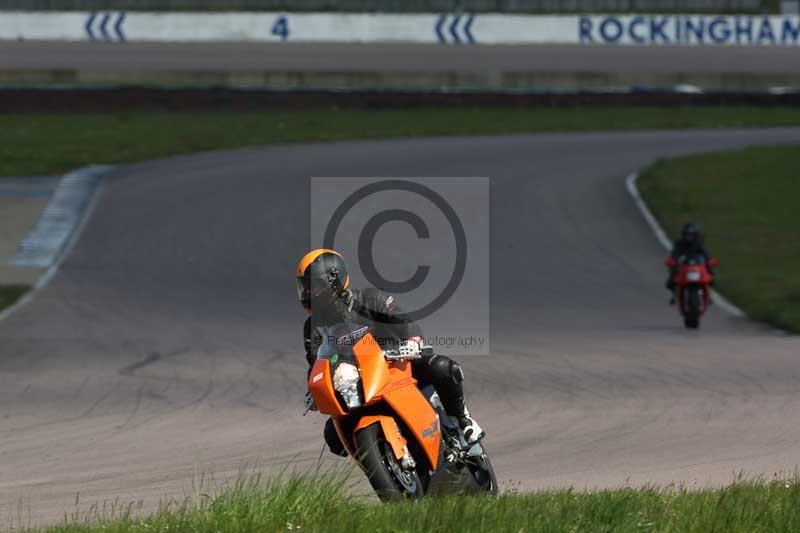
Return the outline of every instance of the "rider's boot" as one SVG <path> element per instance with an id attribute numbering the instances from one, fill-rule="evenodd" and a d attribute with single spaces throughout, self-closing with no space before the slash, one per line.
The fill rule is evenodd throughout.
<path id="1" fill-rule="evenodd" d="M 465 439 L 470 446 L 476 443 L 484 437 L 485 433 L 479 425 L 471 415 L 465 404 L 463 392 L 459 382 L 455 387 L 447 387 L 439 393 L 444 408 L 448 415 L 456 420 L 464 435 Z"/>
<path id="2" fill-rule="evenodd" d="M 463 414 L 456 417 L 457 420 L 464 434 L 465 439 L 470 446 L 480 441 L 486 434 L 475 420 L 470 414 L 468 409 L 464 406 Z"/>
<path id="3" fill-rule="evenodd" d="M 456 420 L 463 432 L 466 442 L 471 445 L 477 442 L 486 434 L 472 417 L 465 405 L 463 388 L 464 374 L 459 364 L 447 357 L 437 355 L 419 363 L 424 374 L 425 380 L 433 384 L 439 396 L 445 411 Z"/>

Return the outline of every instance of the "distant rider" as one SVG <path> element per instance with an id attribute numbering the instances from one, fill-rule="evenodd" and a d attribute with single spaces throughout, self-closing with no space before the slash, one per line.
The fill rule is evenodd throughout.
<path id="1" fill-rule="evenodd" d="M 422 333 L 418 325 L 406 318 L 391 296 L 375 288 L 351 289 L 347 266 L 340 253 L 329 249 L 317 249 L 308 253 L 300 260 L 297 270 L 297 292 L 302 305 L 311 315 L 304 324 L 304 342 L 309 371 L 316 359 L 316 354 L 325 334 L 326 327 L 341 323 L 352 323 L 371 326 L 375 337 L 394 346 L 400 354 L 417 355 L 422 353 Z M 464 379 L 463 371 L 458 363 L 446 356 L 429 354 L 412 361 L 412 372 L 420 387 L 432 385 L 436 391 L 446 412 L 458 421 L 469 444 L 476 443 L 484 436 L 484 432 L 471 416 L 465 405 L 462 383 Z M 347 455 L 330 418 L 325 424 L 324 437 L 331 452 L 338 455 Z M 306 406 L 315 409 L 311 395 L 306 393 Z"/>
<path id="2" fill-rule="evenodd" d="M 710 255 L 704 244 L 702 236 L 697 225 L 692 222 L 688 222 L 683 227 L 681 231 L 681 236 L 674 244 L 670 257 L 676 261 L 676 265 L 670 268 L 669 276 L 666 282 L 666 287 L 673 295 L 669 305 L 675 305 L 675 300 L 674 294 L 676 287 L 675 278 L 678 272 L 682 257 L 703 256 L 707 270 L 713 276 L 714 272 L 709 263 Z"/>

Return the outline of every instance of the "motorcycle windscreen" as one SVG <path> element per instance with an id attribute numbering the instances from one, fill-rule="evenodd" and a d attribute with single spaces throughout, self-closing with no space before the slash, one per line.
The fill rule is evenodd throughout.
<path id="1" fill-rule="evenodd" d="M 318 337 L 319 345 L 316 353 L 317 359 L 328 359 L 335 363 L 337 358 L 347 357 L 352 359 L 355 356 L 353 351 L 355 346 L 364 336 L 369 335 L 369 327 L 353 323 L 338 323 L 324 328 L 322 336 Z"/>

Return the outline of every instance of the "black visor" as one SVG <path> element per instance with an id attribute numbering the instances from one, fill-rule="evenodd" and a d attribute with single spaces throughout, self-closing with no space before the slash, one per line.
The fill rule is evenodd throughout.
<path id="1" fill-rule="evenodd" d="M 319 278 L 311 278 L 297 277 L 296 279 L 297 293 L 299 300 L 305 304 L 308 304 L 312 299 L 320 296 L 326 293 L 332 292 L 332 289 L 327 281 Z"/>

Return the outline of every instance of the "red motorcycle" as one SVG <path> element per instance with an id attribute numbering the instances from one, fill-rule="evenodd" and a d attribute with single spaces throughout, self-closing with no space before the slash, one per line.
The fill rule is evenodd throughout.
<path id="1" fill-rule="evenodd" d="M 718 260 L 714 257 L 707 261 L 703 255 L 695 255 L 693 256 L 682 256 L 677 259 L 671 257 L 664 262 L 672 270 L 676 270 L 674 281 L 676 286 L 675 295 L 677 306 L 684 319 L 685 328 L 695 329 L 699 327 L 700 318 L 707 310 L 710 304 L 710 287 L 714 279 L 708 269 L 718 266 Z"/>

